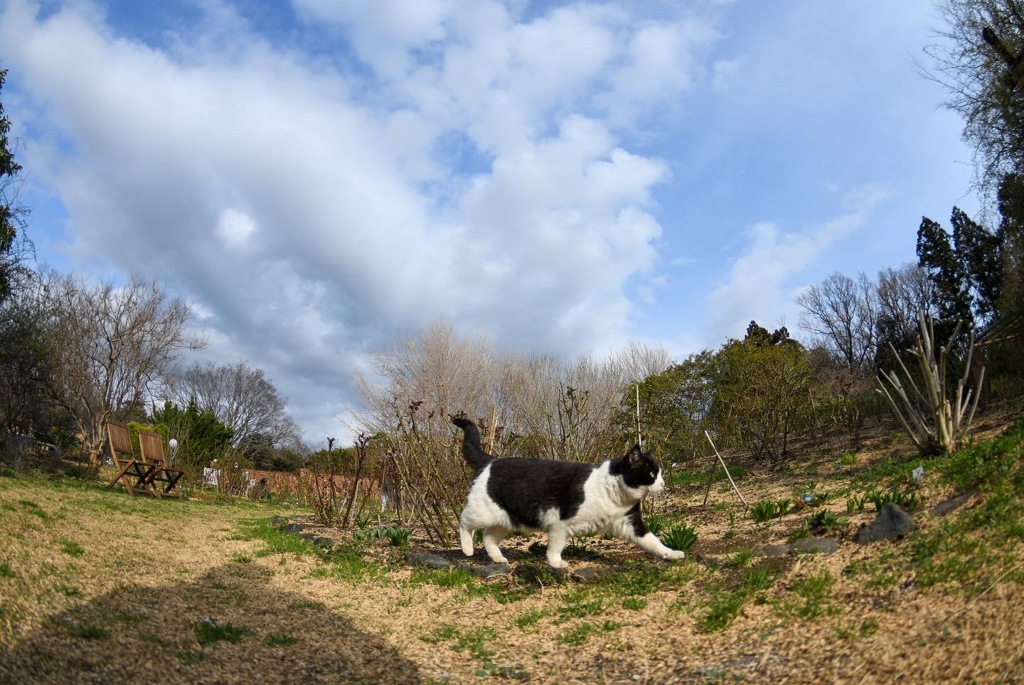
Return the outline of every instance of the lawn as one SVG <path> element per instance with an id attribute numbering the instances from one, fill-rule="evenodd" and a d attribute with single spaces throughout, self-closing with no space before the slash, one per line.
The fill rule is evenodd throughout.
<path id="1" fill-rule="evenodd" d="M 752 507 L 744 508 L 726 480 L 716 479 L 705 507 L 705 471 L 669 473 L 671 494 L 652 504 L 647 518 L 663 535 L 691 528 L 698 536 L 686 562 L 660 562 L 619 541 L 588 537 L 566 550 L 572 574 L 558 577 L 544 565 L 542 536 L 510 538 L 505 544 L 510 572 L 484 581 L 471 571 L 489 564 L 481 551 L 467 568 L 432 569 L 409 563 L 409 553 L 458 560 L 459 552 L 434 545 L 414 528 L 393 521 L 367 522 L 357 531 L 318 529 L 306 510 L 267 503 L 130 498 L 124 491 L 47 472 L 0 472 L 0 682 L 104 683 L 123 682 L 276 682 L 455 683 L 510 679 L 557 683 L 680 682 L 1018 682 L 1024 679 L 1024 635 L 1019 628 L 1024 609 L 1024 425 L 1011 414 L 988 422 L 986 436 L 955 456 L 919 460 L 895 433 L 881 433 L 857 450 L 819 455 L 811 445 L 785 472 L 741 471 L 737 484 Z M 918 528 L 899 540 L 862 545 L 853 541 L 859 525 L 874 520 L 876 503 L 896 500 L 912 510 Z M 801 554 L 783 546 L 805 537 L 831 537 L 839 543 L 836 552 Z M 941 516 L 930 511 L 936 504 L 967 493 L 966 504 Z M 302 536 L 284 531 L 284 522 L 307 524 Z M 918 465 L 925 468 L 920 482 L 911 473 Z"/>

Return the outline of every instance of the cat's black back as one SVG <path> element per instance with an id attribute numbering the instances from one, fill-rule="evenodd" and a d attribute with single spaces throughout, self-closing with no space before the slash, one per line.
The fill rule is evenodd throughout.
<path id="1" fill-rule="evenodd" d="M 491 464 L 487 486 L 487 493 L 508 515 L 514 525 L 529 528 L 540 528 L 542 516 L 553 508 L 558 509 L 560 519 L 565 520 L 571 518 L 578 512 L 584 501 L 584 485 L 593 470 L 591 466 L 578 463 L 535 459 L 507 458 L 494 460 Z"/>

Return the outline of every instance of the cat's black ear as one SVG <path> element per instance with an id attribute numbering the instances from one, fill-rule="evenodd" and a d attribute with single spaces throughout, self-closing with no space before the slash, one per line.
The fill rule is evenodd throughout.
<path id="1" fill-rule="evenodd" d="M 631 468 L 641 468 L 644 464 L 643 452 L 638 443 L 630 451 L 628 455 L 628 463 Z"/>

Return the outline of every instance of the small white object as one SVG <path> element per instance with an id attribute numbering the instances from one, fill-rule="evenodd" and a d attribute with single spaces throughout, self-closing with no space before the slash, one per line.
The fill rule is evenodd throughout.
<path id="1" fill-rule="evenodd" d="M 912 477 L 915 482 L 919 482 L 923 481 L 924 477 L 924 466 L 917 466 L 912 472 Z"/>

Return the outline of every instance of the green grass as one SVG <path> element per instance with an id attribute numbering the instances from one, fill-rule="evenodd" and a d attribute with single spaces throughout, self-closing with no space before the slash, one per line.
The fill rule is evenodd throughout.
<path id="1" fill-rule="evenodd" d="M 711 592 L 705 603 L 706 611 L 698 617 L 698 625 L 705 632 L 713 632 L 728 626 L 739 613 L 746 599 L 745 593 L 735 590 L 718 589 Z"/>
<path id="2" fill-rule="evenodd" d="M 85 550 L 78 543 L 72 540 L 62 538 L 57 540 L 58 547 L 60 548 L 61 552 L 70 556 L 79 557 L 84 556 Z"/>
<path id="3" fill-rule="evenodd" d="M 576 618 L 583 618 L 601 614 L 605 608 L 605 601 L 602 596 L 598 596 L 587 587 L 567 589 L 560 597 L 561 603 L 555 610 L 561 622 Z"/>
<path id="4" fill-rule="evenodd" d="M 266 636 L 262 643 L 269 647 L 285 647 L 297 644 L 298 640 L 297 638 L 290 634 L 284 633 L 277 633 Z"/>
<path id="5" fill-rule="evenodd" d="M 808 620 L 827 614 L 837 613 L 839 608 L 830 601 L 830 590 L 836 580 L 828 570 L 823 570 L 809 576 L 795 580 L 789 586 L 789 596 L 780 601 L 778 608 L 782 614 Z"/>
<path id="6" fill-rule="evenodd" d="M 513 619 L 513 624 L 520 629 L 528 628 L 536 625 L 544 618 L 550 614 L 546 609 L 533 609 L 523 613 Z"/>
<path id="7" fill-rule="evenodd" d="M 249 541 L 259 541 L 263 543 L 263 547 L 255 553 L 257 557 L 264 557 L 276 554 L 293 554 L 299 556 L 318 554 L 315 546 L 307 540 L 297 535 L 286 533 L 283 527 L 271 523 L 269 519 L 263 518 L 244 520 L 231 539 Z"/>
<path id="8" fill-rule="evenodd" d="M 249 628 L 236 626 L 230 623 L 221 625 L 210 619 L 206 619 L 194 625 L 193 630 L 197 640 L 202 647 L 221 641 L 236 643 L 253 633 Z"/>

